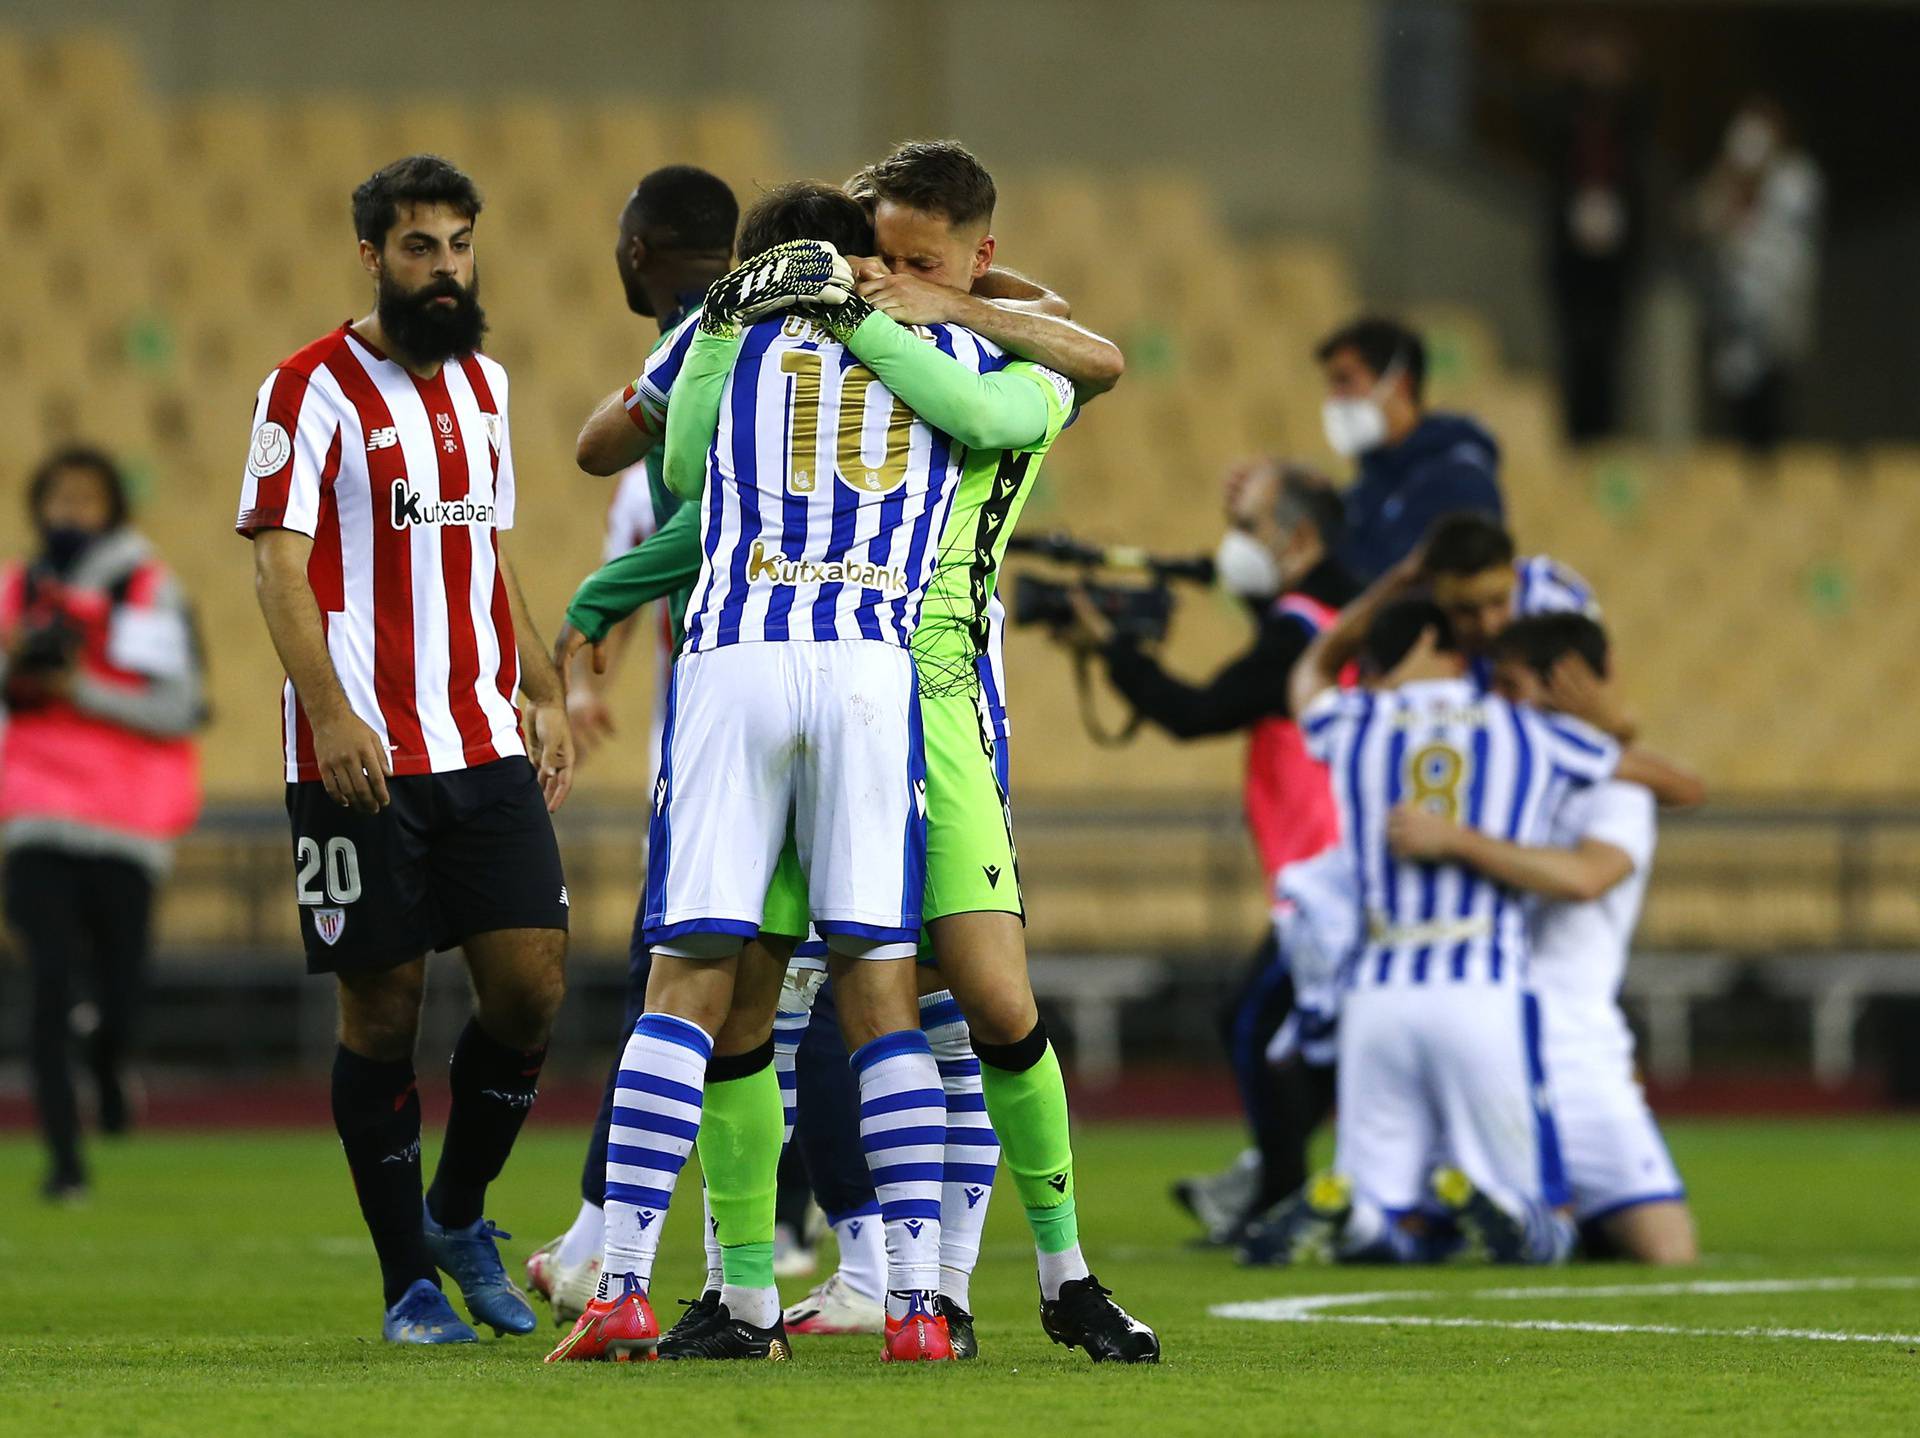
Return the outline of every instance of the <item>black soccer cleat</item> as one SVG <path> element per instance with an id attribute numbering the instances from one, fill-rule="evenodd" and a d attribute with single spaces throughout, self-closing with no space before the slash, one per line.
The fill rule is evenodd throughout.
<path id="1" fill-rule="evenodd" d="M 1104 1288 L 1093 1275 L 1061 1285 L 1059 1299 L 1049 1302 L 1043 1299 L 1039 1308 L 1044 1332 L 1057 1344 L 1084 1349 L 1094 1362 L 1158 1363 L 1161 1345 L 1155 1333 L 1111 1300 L 1111 1291 Z"/>
<path id="2" fill-rule="evenodd" d="M 733 1318 L 725 1305 L 715 1298 L 711 1312 L 695 1327 L 693 1309 L 707 1301 L 704 1294 L 698 1305 L 689 1304 L 690 1311 L 658 1345 L 657 1353 L 660 1360 L 738 1360 L 783 1362 L 790 1359 L 791 1351 L 784 1324 L 778 1317 L 770 1328 L 759 1328 Z"/>
<path id="3" fill-rule="evenodd" d="M 934 1305 L 936 1316 L 945 1318 L 954 1358 L 958 1360 L 971 1360 L 978 1356 L 978 1346 L 973 1315 L 945 1296 L 937 1296 Z"/>
<path id="4" fill-rule="evenodd" d="M 708 1325 L 719 1313 L 721 1306 L 721 1292 L 717 1289 L 706 1290 L 698 1299 L 679 1301 L 686 1310 L 671 1329 L 661 1338 L 662 1345 L 686 1338 Z"/>

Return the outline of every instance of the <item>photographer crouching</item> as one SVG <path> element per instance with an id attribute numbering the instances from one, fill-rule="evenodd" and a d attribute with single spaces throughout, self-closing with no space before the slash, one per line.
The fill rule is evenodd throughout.
<path id="1" fill-rule="evenodd" d="M 1230 471 L 1225 488 L 1228 526 L 1213 560 L 1218 583 L 1248 605 L 1257 627 L 1251 646 L 1202 685 L 1175 678 L 1143 647 L 1130 626 L 1115 626 L 1085 588 L 1072 593 L 1074 621 L 1053 630 L 1063 644 L 1102 660 L 1111 683 L 1142 719 L 1183 740 L 1246 731 L 1248 738 L 1244 799 L 1247 820 L 1270 892 L 1281 868 L 1322 851 L 1338 840 L 1337 818 L 1324 769 L 1309 757 L 1290 713 L 1286 678 L 1310 642 L 1359 589 L 1333 555 L 1343 538 L 1343 501 L 1326 479 L 1302 467 L 1262 460 Z M 1269 1049 L 1293 1008 L 1293 985 L 1270 929 L 1253 957 L 1246 980 L 1222 1014 L 1221 1031 L 1257 1148 L 1220 1175 L 1181 1181 L 1174 1193 L 1218 1242 L 1232 1242 L 1248 1219 L 1295 1191 L 1307 1178 L 1306 1143 L 1332 1106 L 1331 1069 L 1298 1061 L 1269 1062 Z"/>
<path id="2" fill-rule="evenodd" d="M 69 1049 L 77 1034 L 84 1037 L 104 1132 L 124 1132 L 132 1122 L 125 1066 L 146 956 L 155 887 L 168 868 L 172 841 L 192 824 L 199 807 L 198 758 L 189 736 L 204 723 L 202 667 L 191 615 L 178 585 L 144 538 L 130 529 L 127 487 L 112 459 L 97 450 L 73 446 L 45 459 L 29 481 L 28 504 L 39 552 L 0 570 L 0 686 L 7 714 L 0 750 L 0 840 L 5 841 L 5 913 L 32 975 L 31 1057 L 36 1102 L 51 1162 L 41 1191 L 50 1201 L 71 1202 L 87 1191 Z"/>

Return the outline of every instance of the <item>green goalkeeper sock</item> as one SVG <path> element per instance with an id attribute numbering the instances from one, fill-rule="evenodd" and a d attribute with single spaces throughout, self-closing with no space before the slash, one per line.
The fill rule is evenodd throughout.
<path id="1" fill-rule="evenodd" d="M 715 1059 L 710 1063 L 697 1142 L 727 1289 L 773 1289 L 772 1251 L 778 1166 L 784 1125 L 783 1099 L 772 1063 L 772 1041 L 748 1055 Z"/>
<path id="2" fill-rule="evenodd" d="M 1038 1249 L 1044 1254 L 1066 1253 L 1078 1244 L 1073 1168 L 1067 1103 L 1062 1070 L 1041 1024 L 1027 1038 L 1010 1045 L 991 1045 L 975 1040 L 974 1049 L 981 1062 L 981 1081 L 988 1114 L 1025 1210 Z"/>

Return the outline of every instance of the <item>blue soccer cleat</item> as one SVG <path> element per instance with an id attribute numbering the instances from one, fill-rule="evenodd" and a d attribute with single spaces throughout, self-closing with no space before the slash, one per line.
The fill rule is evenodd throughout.
<path id="1" fill-rule="evenodd" d="M 421 1279 L 414 1282 L 384 1316 L 382 1334 L 386 1341 L 399 1344 L 430 1345 L 478 1342 L 478 1337 L 474 1330 L 458 1317 L 442 1291 L 429 1279 Z"/>
<path id="2" fill-rule="evenodd" d="M 536 1315 L 525 1295 L 508 1278 L 494 1239 L 512 1237 L 484 1218 L 458 1230 L 443 1228 L 423 1206 L 423 1229 L 427 1247 L 437 1267 L 454 1279 L 475 1322 L 491 1326 L 498 1336 L 534 1333 L 537 1323 Z"/>

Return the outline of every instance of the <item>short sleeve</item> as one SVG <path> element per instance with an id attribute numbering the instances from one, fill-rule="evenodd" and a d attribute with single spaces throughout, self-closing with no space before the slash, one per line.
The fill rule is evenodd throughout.
<path id="1" fill-rule="evenodd" d="M 1324 691 L 1312 701 L 1297 720 L 1308 751 L 1317 760 L 1323 763 L 1330 762 L 1343 733 L 1353 728 L 1370 712 L 1375 697 L 1369 690 L 1338 688 Z"/>
<path id="2" fill-rule="evenodd" d="M 1551 766 L 1558 772 L 1577 784 L 1596 784 L 1611 778 L 1619 763 L 1620 749 L 1616 741 L 1581 721 L 1562 715 L 1551 715 L 1530 711 L 1521 711 L 1526 714 Z"/>
<path id="3" fill-rule="evenodd" d="M 1633 863 L 1636 872 L 1643 872 L 1651 866 L 1655 844 L 1657 805 L 1651 792 L 1640 785 L 1609 780 L 1594 786 L 1582 794 L 1580 836 L 1609 844 L 1625 852 Z"/>
<path id="4" fill-rule="evenodd" d="M 697 309 L 665 336 L 650 354 L 641 374 L 623 390 L 623 403 L 631 420 L 644 431 L 657 437 L 664 436 L 669 396 L 683 366 L 697 330 L 699 314 Z"/>
<path id="5" fill-rule="evenodd" d="M 1043 451 L 1052 444 L 1074 415 L 1074 388 L 1072 382 L 1055 370 L 1031 361 L 1018 361 L 1006 367 L 1006 374 L 1026 376 L 1039 388 L 1047 405 L 1047 425 L 1043 438 L 1026 448 L 1035 451 Z"/>
<path id="6" fill-rule="evenodd" d="M 338 469 L 340 440 L 339 418 L 327 396 L 305 374 L 282 367 L 268 377 L 257 394 L 235 529 L 249 540 L 264 529 L 283 528 L 313 537 L 317 530 L 322 494 Z"/>
<path id="7" fill-rule="evenodd" d="M 516 513 L 517 485 L 513 458 L 508 383 L 504 369 L 494 364 L 487 375 L 499 416 L 498 435 L 498 452 L 494 483 L 495 529 L 504 531 L 514 528 Z"/>

